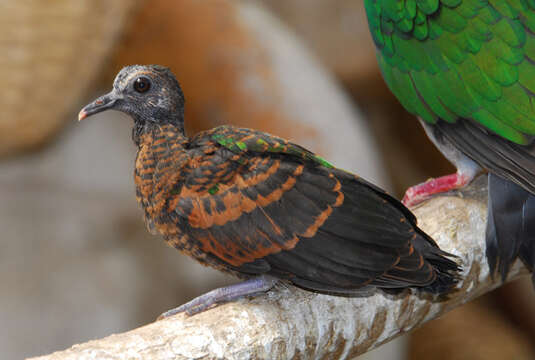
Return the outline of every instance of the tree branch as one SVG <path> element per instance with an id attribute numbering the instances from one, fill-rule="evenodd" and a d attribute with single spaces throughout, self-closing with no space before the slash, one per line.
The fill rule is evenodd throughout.
<path id="1" fill-rule="evenodd" d="M 459 196 L 439 197 L 431 200 L 413 210 L 418 217 L 420 226 L 433 237 L 443 249 L 459 256 L 459 262 L 463 268 L 463 280 L 455 291 L 444 301 L 435 300 L 429 295 L 410 291 L 394 296 L 378 292 L 371 296 L 360 298 L 347 298 L 316 294 L 289 286 L 282 286 L 254 299 L 247 299 L 223 305 L 192 317 L 181 315 L 153 323 L 125 333 L 74 346 L 68 350 L 37 358 L 41 360 L 50 359 L 130 359 L 134 358 L 153 359 L 242 359 L 246 358 L 267 359 L 351 358 L 370 350 L 480 295 L 501 285 L 499 279 L 491 279 L 485 254 L 486 194 L 486 177 L 482 177 Z M 512 269 L 509 279 L 528 273 L 518 262 Z"/>

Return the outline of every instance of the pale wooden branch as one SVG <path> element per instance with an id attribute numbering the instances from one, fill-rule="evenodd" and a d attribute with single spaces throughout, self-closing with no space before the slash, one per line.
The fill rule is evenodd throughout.
<path id="1" fill-rule="evenodd" d="M 395 296 L 378 292 L 369 297 L 357 298 L 336 297 L 312 293 L 289 286 L 282 286 L 254 299 L 247 299 L 223 305 L 192 317 L 181 315 L 153 323 L 131 331 L 82 344 L 38 359 L 222 359 L 313 359 L 322 358 L 337 359 L 350 358 L 370 350 L 437 317 L 470 300 L 499 286 L 502 281 L 490 277 L 485 255 L 486 185 L 484 179 L 477 182 L 460 196 L 435 198 L 414 209 L 421 227 L 437 240 L 443 249 L 459 256 L 458 262 L 463 266 L 463 279 L 456 290 L 444 301 L 416 292 L 408 292 Z M 528 273 L 518 262 L 511 271 L 509 279 Z"/>

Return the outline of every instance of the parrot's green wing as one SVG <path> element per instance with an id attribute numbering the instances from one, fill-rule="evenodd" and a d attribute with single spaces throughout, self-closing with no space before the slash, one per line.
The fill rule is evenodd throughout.
<path id="1" fill-rule="evenodd" d="M 527 145 L 535 132 L 535 0 L 364 0 L 373 39 L 378 49 L 378 60 L 385 80 L 392 91 L 406 109 L 422 118 L 426 123 L 434 123 L 440 119 L 452 123 L 461 118 L 472 120 L 506 139 L 521 145 Z"/>

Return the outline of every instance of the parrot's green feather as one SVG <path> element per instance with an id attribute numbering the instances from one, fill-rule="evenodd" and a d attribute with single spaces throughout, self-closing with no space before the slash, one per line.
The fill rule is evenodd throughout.
<path id="1" fill-rule="evenodd" d="M 364 0 L 373 39 L 378 49 L 378 59 L 384 77 L 389 87 L 405 108 L 429 123 L 434 123 L 439 119 L 452 123 L 461 118 L 470 119 L 503 137 L 518 144 L 526 144 L 535 133 L 535 0 Z"/>

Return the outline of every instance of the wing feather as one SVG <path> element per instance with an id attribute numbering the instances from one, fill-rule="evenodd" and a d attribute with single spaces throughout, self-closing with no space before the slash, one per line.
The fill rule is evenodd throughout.
<path id="1" fill-rule="evenodd" d="M 450 278 L 447 283 L 452 284 L 457 266 L 442 253 L 431 239 L 417 228 L 414 216 L 400 203 L 379 189 L 349 173 L 334 168 L 323 159 L 303 148 L 284 140 L 251 130 L 222 127 L 196 136 L 189 150 L 198 164 L 204 164 L 205 169 L 195 168 L 185 175 L 181 189 L 176 195 L 179 201 L 169 201 L 174 217 L 182 219 L 181 226 L 188 239 L 195 239 L 198 249 L 193 254 L 208 254 L 208 258 L 233 271 L 250 275 L 271 274 L 312 290 L 352 294 L 376 285 L 385 288 L 403 288 L 409 286 L 430 287 L 441 273 Z M 201 150 L 213 146 L 214 142 L 220 146 L 210 155 Z M 436 256 L 433 264 L 425 256 Z M 208 169 L 224 169 L 219 173 Z"/>

